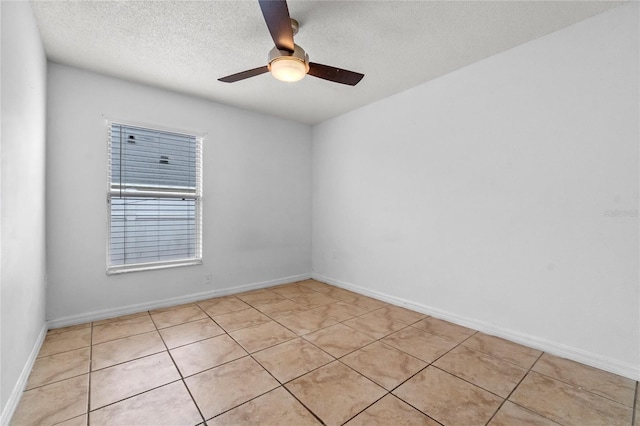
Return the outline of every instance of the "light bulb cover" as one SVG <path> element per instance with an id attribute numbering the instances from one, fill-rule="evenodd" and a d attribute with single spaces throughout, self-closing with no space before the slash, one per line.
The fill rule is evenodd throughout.
<path id="1" fill-rule="evenodd" d="M 294 52 L 281 51 L 276 48 L 272 49 L 269 54 L 269 62 L 268 67 L 273 77 L 281 81 L 288 82 L 293 82 L 301 80 L 309 70 L 308 57 L 303 49 L 296 44 Z"/>
<path id="2" fill-rule="evenodd" d="M 297 59 L 290 57 L 282 57 L 275 60 L 271 63 L 270 70 L 273 77 L 281 81 L 288 82 L 295 82 L 301 80 L 306 74 L 307 70 L 304 63 Z"/>

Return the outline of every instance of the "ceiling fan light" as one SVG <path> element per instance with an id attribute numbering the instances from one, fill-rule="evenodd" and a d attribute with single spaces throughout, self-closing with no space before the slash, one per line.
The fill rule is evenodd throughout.
<path id="1" fill-rule="evenodd" d="M 269 66 L 270 71 L 274 78 L 286 82 L 295 82 L 301 80 L 306 74 L 308 70 L 308 67 L 305 62 L 291 56 L 285 56 L 276 59 L 271 62 Z"/>

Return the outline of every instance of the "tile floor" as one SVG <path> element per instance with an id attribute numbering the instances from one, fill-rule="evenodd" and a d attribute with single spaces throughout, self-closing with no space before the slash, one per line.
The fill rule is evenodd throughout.
<path id="1" fill-rule="evenodd" d="M 49 331 L 11 424 L 16 425 L 268 425 L 439 425 L 613 425 L 640 426 L 637 382 L 319 282 L 311 280 Z"/>

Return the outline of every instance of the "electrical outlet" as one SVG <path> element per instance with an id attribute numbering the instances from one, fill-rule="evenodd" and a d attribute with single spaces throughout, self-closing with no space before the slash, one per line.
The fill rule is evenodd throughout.
<path id="1" fill-rule="evenodd" d="M 212 275 L 211 273 L 208 273 L 204 275 L 204 284 L 207 285 L 211 285 L 213 284 Z"/>

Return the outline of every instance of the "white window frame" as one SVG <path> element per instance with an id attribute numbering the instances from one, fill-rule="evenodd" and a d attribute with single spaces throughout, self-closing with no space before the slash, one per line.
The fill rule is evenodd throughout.
<path id="1" fill-rule="evenodd" d="M 106 271 L 108 275 L 140 271 L 144 271 L 202 264 L 202 242 L 203 238 L 202 223 L 202 176 L 203 172 L 202 165 L 202 153 L 205 134 L 200 132 L 196 132 L 173 129 L 161 126 L 134 122 L 128 120 L 112 119 L 106 118 L 106 126 L 108 154 L 107 167 L 108 171 L 107 182 L 107 239 L 106 244 L 107 266 Z M 112 265 L 111 258 L 111 197 L 116 196 L 121 196 L 123 190 L 118 185 L 112 182 L 111 170 L 112 166 L 111 150 L 111 130 L 113 124 L 118 125 L 136 127 L 155 131 L 186 135 L 196 139 L 197 154 L 196 159 L 197 179 L 195 192 L 164 191 L 153 188 L 139 188 L 130 195 L 151 195 L 158 198 L 187 198 L 195 200 L 196 246 L 196 254 L 193 258 L 148 262 L 135 263 L 120 265 Z"/>

